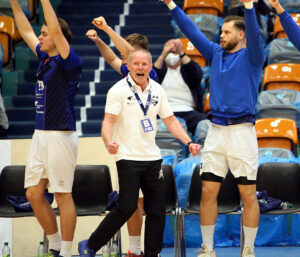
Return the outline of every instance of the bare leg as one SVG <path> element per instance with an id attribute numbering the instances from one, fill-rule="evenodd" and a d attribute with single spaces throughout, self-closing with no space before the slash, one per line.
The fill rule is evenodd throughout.
<path id="1" fill-rule="evenodd" d="M 60 211 L 61 229 L 62 239 L 64 241 L 73 241 L 74 234 L 76 223 L 76 211 L 74 202 L 71 193 L 55 193 L 55 197 Z"/>
<path id="2" fill-rule="evenodd" d="M 243 211 L 243 225 L 245 226 L 254 228 L 258 226 L 259 218 L 259 208 L 256 195 L 256 185 L 238 185 L 240 193 L 243 203 L 244 210 Z"/>
<path id="3" fill-rule="evenodd" d="M 202 181 L 202 193 L 200 205 L 200 224 L 204 226 L 213 225 L 216 223 L 217 215 L 217 198 L 219 191 L 221 183 L 217 182 L 206 181 Z"/>
<path id="4" fill-rule="evenodd" d="M 138 202 L 138 206 L 137 209 L 131 217 L 127 220 L 127 224 L 129 236 L 141 236 L 141 232 L 143 219 L 143 198 L 139 198 Z"/>
<path id="5" fill-rule="evenodd" d="M 55 215 L 50 205 L 44 196 L 44 192 L 47 185 L 48 181 L 47 179 L 41 179 L 38 185 L 27 188 L 26 192 L 26 196 L 30 203 L 39 222 L 46 234 L 46 235 L 50 235 L 54 234 L 58 232 L 58 229 Z"/>

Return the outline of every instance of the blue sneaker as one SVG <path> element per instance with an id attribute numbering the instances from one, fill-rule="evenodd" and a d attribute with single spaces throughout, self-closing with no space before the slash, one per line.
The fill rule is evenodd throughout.
<path id="1" fill-rule="evenodd" d="M 88 240 L 84 240 L 78 243 L 78 251 L 80 255 L 80 257 L 95 257 L 96 253 L 91 249 L 87 246 L 87 244 Z"/>

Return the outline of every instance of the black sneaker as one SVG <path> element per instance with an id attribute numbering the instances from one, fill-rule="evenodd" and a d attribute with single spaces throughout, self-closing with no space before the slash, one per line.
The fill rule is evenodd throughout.
<path id="1" fill-rule="evenodd" d="M 47 257 L 59 257 L 60 251 L 55 251 L 57 250 L 50 249 L 49 252 L 44 256 Z"/>

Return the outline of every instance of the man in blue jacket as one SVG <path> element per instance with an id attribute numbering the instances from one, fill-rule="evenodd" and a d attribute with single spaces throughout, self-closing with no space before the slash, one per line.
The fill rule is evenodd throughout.
<path id="1" fill-rule="evenodd" d="M 245 241 L 242 257 L 254 257 L 254 243 L 257 231 L 259 218 L 259 209 L 256 196 L 256 184 L 258 151 L 257 140 L 254 126 L 255 120 L 255 108 L 262 69 L 265 59 L 263 45 L 259 27 L 251 0 L 243 0 L 245 8 L 244 19 L 238 16 L 228 16 L 223 22 L 220 45 L 210 42 L 185 13 L 170 0 L 163 0 L 170 10 L 173 18 L 182 31 L 211 65 L 210 89 L 211 125 L 208 132 L 201 158 L 203 165 L 201 170 L 202 182 L 202 197 L 200 205 L 200 221 L 203 240 L 202 249 L 199 257 L 216 257 L 213 245 L 214 228 L 217 216 L 217 196 L 223 179 L 230 168 L 236 180 L 243 203 L 243 226 Z M 247 42 L 247 47 L 245 47 L 245 38 Z"/>
<path id="2" fill-rule="evenodd" d="M 300 51 L 300 28 L 289 14 L 290 13 L 286 12 L 279 2 L 279 0 L 269 0 L 269 3 L 273 6 L 271 7 L 275 8 L 279 16 L 280 20 L 281 23 L 287 35 L 289 40 L 293 43 L 296 48 Z"/>

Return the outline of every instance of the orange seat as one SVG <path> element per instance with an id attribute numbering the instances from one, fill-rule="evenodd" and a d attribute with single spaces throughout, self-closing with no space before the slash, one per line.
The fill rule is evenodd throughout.
<path id="1" fill-rule="evenodd" d="M 224 5 L 223 0 L 186 0 L 184 1 L 183 10 L 184 10 L 186 14 L 197 14 L 201 13 L 214 15 L 218 16 L 222 16 L 224 11 Z"/>
<path id="2" fill-rule="evenodd" d="M 203 110 L 205 113 L 209 113 L 211 109 L 209 103 L 210 94 L 208 91 L 205 95 L 204 99 L 204 103 Z"/>
<path id="3" fill-rule="evenodd" d="M 263 89 L 265 90 L 282 89 L 290 89 L 300 91 L 300 64 L 282 63 L 278 63 L 276 64 L 272 64 L 267 66 L 264 71 L 263 85 Z"/>
<path id="4" fill-rule="evenodd" d="M 275 118 L 267 118 L 265 119 L 260 119 L 256 120 L 255 126 L 259 148 L 272 147 L 282 148 L 291 150 L 296 155 L 296 147 L 298 143 L 297 127 L 295 121 L 289 119 Z"/>
<path id="5" fill-rule="evenodd" d="M 9 64 L 11 55 L 13 50 L 14 40 L 17 40 L 21 38 L 20 34 L 19 33 L 16 29 L 14 20 L 12 17 L 6 16 L 0 16 L 0 43 L 2 44 L 4 51 L 4 63 L 2 64 L 6 65 Z"/>
<path id="6" fill-rule="evenodd" d="M 280 20 L 278 16 L 277 16 L 274 23 L 274 27 L 273 34 L 274 38 L 287 38 L 287 35 L 284 30 L 280 22 Z M 291 16 L 298 26 L 300 26 L 300 13 L 292 13 Z"/>
<path id="7" fill-rule="evenodd" d="M 37 5 L 37 1 L 33 0 L 28 0 L 28 5 L 30 13 L 30 16 L 28 18 L 29 20 L 33 19 L 34 15 L 35 16 Z"/>
<path id="8" fill-rule="evenodd" d="M 192 59 L 196 62 L 201 66 L 204 67 L 206 66 L 206 61 L 204 57 L 202 55 L 194 46 L 190 41 L 188 38 L 180 38 L 180 40 L 182 44 L 184 52 Z"/>

